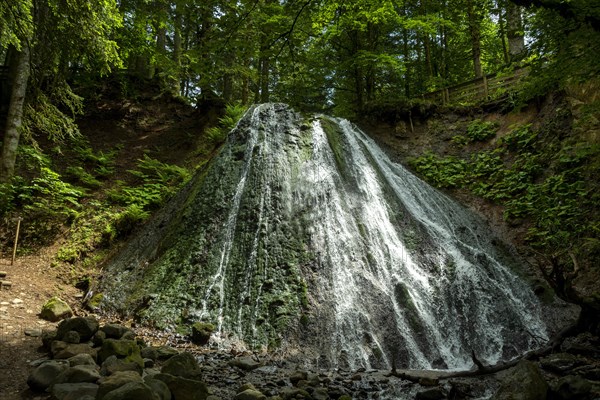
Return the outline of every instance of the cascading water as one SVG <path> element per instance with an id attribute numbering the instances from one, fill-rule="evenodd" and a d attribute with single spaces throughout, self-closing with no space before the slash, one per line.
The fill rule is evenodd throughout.
<path id="1" fill-rule="evenodd" d="M 511 358 L 540 344 L 555 327 L 549 327 L 536 296 L 517 274 L 519 263 L 506 251 L 475 216 L 392 161 L 363 133 L 347 121 L 317 116 L 308 122 L 281 103 L 253 106 L 230 134 L 226 145 L 207 171 L 198 174 L 183 192 L 131 244 L 112 261 L 102 285 L 106 307 L 136 314 L 139 319 L 159 325 L 186 325 L 201 319 L 217 325 L 216 341 L 239 340 L 253 347 L 282 348 L 284 353 L 321 366 L 436 368 L 462 369 L 472 367 L 472 352 L 487 363 Z"/>

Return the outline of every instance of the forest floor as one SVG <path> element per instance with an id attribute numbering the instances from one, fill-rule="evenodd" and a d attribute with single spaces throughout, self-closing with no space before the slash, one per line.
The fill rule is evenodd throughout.
<path id="1" fill-rule="evenodd" d="M 18 257 L 11 266 L 11 257 L 0 257 L 0 270 L 6 272 L 5 280 L 11 282 L 11 289 L 0 290 L 0 396 L 1 400 L 24 399 L 33 399 L 38 397 L 34 393 L 29 391 L 26 381 L 30 371 L 29 362 L 44 357 L 46 352 L 40 352 L 41 341 L 40 337 L 42 329 L 53 329 L 57 324 L 39 318 L 39 313 L 44 303 L 50 298 L 57 295 L 71 305 L 78 304 L 82 293 L 73 286 L 65 283 L 61 277 L 61 272 L 50 266 L 57 249 L 53 246 L 44 248 L 32 255 Z M 78 312 L 76 306 L 74 311 Z"/>

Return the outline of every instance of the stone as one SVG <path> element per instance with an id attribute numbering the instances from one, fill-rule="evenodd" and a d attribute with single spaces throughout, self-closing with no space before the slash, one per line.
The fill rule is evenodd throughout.
<path id="1" fill-rule="evenodd" d="M 14 305 L 18 305 L 23 304 L 23 300 L 19 299 L 20 298 L 16 298 L 11 301 L 11 303 Z"/>
<path id="2" fill-rule="evenodd" d="M 313 400 L 328 400 L 330 397 L 328 392 L 327 389 L 323 388 L 317 388 L 312 392 L 312 396 Z"/>
<path id="3" fill-rule="evenodd" d="M 95 398 L 98 390 L 98 385 L 93 383 L 62 383 L 60 384 L 56 384 L 52 386 L 51 391 L 53 398 L 57 400 L 80 400 L 86 396 L 90 396 Z"/>
<path id="4" fill-rule="evenodd" d="M 100 330 L 96 332 L 92 338 L 92 343 L 93 341 L 94 346 L 100 347 L 106 338 L 106 333 Z"/>
<path id="5" fill-rule="evenodd" d="M 143 347 L 140 352 L 141 356 L 145 359 L 150 359 L 155 361 L 159 358 L 158 356 L 158 352 L 156 347 Z"/>
<path id="6" fill-rule="evenodd" d="M 568 353 L 582 355 L 590 357 L 600 357 L 600 337 L 595 336 L 588 332 L 579 334 L 575 337 L 570 337 L 564 340 L 564 341 L 561 345 L 561 350 Z"/>
<path id="7" fill-rule="evenodd" d="M 423 377 L 419 379 L 419 383 L 420 385 L 429 387 L 438 386 L 439 384 L 439 379 L 435 378 L 427 377 Z"/>
<path id="8" fill-rule="evenodd" d="M 296 386 L 300 381 L 304 380 L 304 381 L 308 379 L 308 375 L 307 372 L 303 371 L 295 371 L 295 372 L 291 374 L 289 378 L 291 383 Z"/>
<path id="9" fill-rule="evenodd" d="M 546 399 L 548 389 L 548 385 L 544 379 L 537 365 L 527 360 L 522 360 L 517 365 L 511 369 L 500 385 L 499 389 L 493 397 L 496 400 L 535 400 Z"/>
<path id="10" fill-rule="evenodd" d="M 106 336 L 106 338 L 121 339 L 124 334 L 129 331 L 131 331 L 129 328 L 119 324 L 105 324 L 104 326 L 99 329 L 104 332 Z"/>
<path id="11" fill-rule="evenodd" d="M 251 356 L 245 356 L 234 359 L 229 362 L 229 365 L 239 368 L 245 371 L 251 371 L 263 365 L 263 364 L 256 360 Z"/>
<path id="12" fill-rule="evenodd" d="M 93 317 L 75 317 L 64 320 L 58 325 L 57 332 L 57 336 L 60 340 L 64 340 L 64 336 L 70 331 L 74 331 L 78 333 L 82 342 L 90 340 L 94 335 L 98 331 L 99 325 L 98 321 Z"/>
<path id="13" fill-rule="evenodd" d="M 42 307 L 40 315 L 41 318 L 54 322 L 58 321 L 62 319 L 71 317 L 73 314 L 73 312 L 69 305 L 64 301 L 57 297 L 53 297 L 45 303 Z"/>
<path id="14" fill-rule="evenodd" d="M 153 368 L 155 365 L 155 361 L 153 359 L 147 358 L 143 358 L 144 366 L 144 368 Z"/>
<path id="15" fill-rule="evenodd" d="M 213 324 L 202 322 L 197 322 L 192 325 L 192 330 L 191 341 L 198 345 L 203 345 L 207 344 L 209 340 L 211 335 L 215 328 Z"/>
<path id="16" fill-rule="evenodd" d="M 169 346 L 160 346 L 155 348 L 157 353 L 157 359 L 163 361 L 168 359 L 173 356 L 180 353 L 179 352 L 178 350 Z"/>
<path id="17" fill-rule="evenodd" d="M 151 388 L 142 382 L 130 382 L 106 394 L 102 399 L 105 400 L 159 400 L 159 396 L 154 394 Z"/>
<path id="18" fill-rule="evenodd" d="M 592 389 L 592 384 L 588 381 L 579 376 L 572 375 L 568 375 L 560 379 L 559 379 L 553 391 L 555 399 L 564 400 L 568 400 L 585 399 L 590 393 Z"/>
<path id="19" fill-rule="evenodd" d="M 80 365 L 87 365 L 96 366 L 96 363 L 94 359 L 90 354 L 86 353 L 82 353 L 74 356 L 68 359 L 69 365 L 72 367 Z"/>
<path id="20" fill-rule="evenodd" d="M 102 342 L 102 346 L 98 353 L 98 358 L 101 363 L 111 356 L 114 355 L 128 362 L 136 362 L 141 368 L 144 365 L 143 360 L 140 354 L 140 349 L 136 342 L 132 340 L 110 339 L 108 338 Z"/>
<path id="21" fill-rule="evenodd" d="M 4 290 L 9 290 L 11 289 L 13 285 L 11 281 L 2 281 L 1 284 L 1 289 Z"/>
<path id="22" fill-rule="evenodd" d="M 430 388 L 416 393 L 415 399 L 418 400 L 441 400 L 446 398 L 446 394 L 444 390 L 442 388 L 438 387 L 433 387 L 435 388 Z"/>
<path id="23" fill-rule="evenodd" d="M 124 371 L 132 371 L 136 373 L 141 376 L 143 372 L 143 368 L 138 363 L 126 361 L 123 359 L 116 358 L 118 357 L 114 355 L 109 357 L 102 363 L 100 371 L 102 375 L 111 375 L 117 372 Z"/>
<path id="24" fill-rule="evenodd" d="M 98 382 L 99 386 L 97 397 L 98 400 L 102 400 L 105 395 L 114 390 L 128 383 L 133 382 L 141 382 L 142 380 L 141 375 L 133 371 L 119 371 L 110 376 L 101 378 Z"/>
<path id="25" fill-rule="evenodd" d="M 167 385 L 162 381 L 157 379 L 153 379 L 152 375 L 148 375 L 143 381 L 152 389 L 155 394 L 157 394 L 160 400 L 171 400 L 172 396 L 170 391 Z"/>
<path id="26" fill-rule="evenodd" d="M 204 382 L 171 375 L 169 374 L 160 373 L 152 376 L 153 379 L 159 380 L 165 383 L 171 392 L 174 399 L 177 400 L 206 400 L 210 393 L 208 387 Z"/>
<path id="27" fill-rule="evenodd" d="M 266 400 L 267 398 L 264 394 L 259 391 L 255 389 L 247 389 L 235 395 L 234 400 Z"/>
<path id="28" fill-rule="evenodd" d="M 566 353 L 557 353 L 547 356 L 540 360 L 540 364 L 542 368 L 548 371 L 555 372 L 561 374 L 563 374 L 582 364 L 582 361 L 578 359 L 578 357 L 572 354 Z"/>
<path id="29" fill-rule="evenodd" d="M 56 341 L 56 331 L 54 330 L 42 330 L 41 341 L 42 339 L 42 344 L 44 348 L 49 350 L 51 348 L 51 344 L 55 339 Z"/>
<path id="30" fill-rule="evenodd" d="M 26 336 L 35 337 L 41 337 L 42 335 L 42 329 L 38 328 L 26 328 L 25 330 L 24 328 L 24 333 Z"/>
<path id="31" fill-rule="evenodd" d="M 56 383 L 80 383 L 84 382 L 93 383 L 97 382 L 100 378 L 100 374 L 98 373 L 96 365 L 76 365 L 78 366 L 71 367 L 63 371 L 56 379 Z"/>
<path id="32" fill-rule="evenodd" d="M 295 399 L 299 397 L 297 396 L 302 396 L 299 398 L 304 398 L 308 399 L 311 398 L 310 394 L 305 390 L 304 389 L 287 387 L 282 389 L 281 390 L 280 395 L 282 399 L 286 400 L 289 399 Z"/>
<path id="33" fill-rule="evenodd" d="M 53 360 L 50 360 L 42 363 L 31 372 L 27 380 L 27 384 L 31 389 L 39 391 L 44 391 L 54 383 L 59 375 L 65 370 L 70 367 L 65 363 L 58 362 Z"/>
<path id="34" fill-rule="evenodd" d="M 69 331 L 62 337 L 62 341 L 73 344 L 77 344 L 80 343 L 81 339 L 79 334 L 75 331 Z"/>
<path id="35" fill-rule="evenodd" d="M 77 355 L 82 354 L 86 354 L 90 355 L 93 359 L 97 359 L 97 350 L 93 348 L 88 344 L 84 343 L 78 344 L 68 344 L 63 348 L 59 351 L 53 352 L 55 359 L 68 359 Z M 65 343 L 56 341 L 53 343 Z"/>
<path id="36" fill-rule="evenodd" d="M 161 369 L 162 373 L 176 376 L 189 377 L 195 378 L 200 376 L 201 372 L 198 364 L 194 356 L 188 352 L 184 352 L 179 354 L 172 357 L 166 361 Z"/>

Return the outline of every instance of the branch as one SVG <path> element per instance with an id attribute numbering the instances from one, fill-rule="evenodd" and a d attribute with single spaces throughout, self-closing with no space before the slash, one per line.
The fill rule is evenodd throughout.
<path id="1" fill-rule="evenodd" d="M 563 18 L 576 20 L 583 19 L 584 22 L 589 23 L 594 30 L 600 32 L 600 16 L 580 14 L 577 6 L 574 6 L 573 3 L 557 0 L 509 0 L 515 4 L 526 8 L 533 7 L 539 7 L 555 11 Z"/>

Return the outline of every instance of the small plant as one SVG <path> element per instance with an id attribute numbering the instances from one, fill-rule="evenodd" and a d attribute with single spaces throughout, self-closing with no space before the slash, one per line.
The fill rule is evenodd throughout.
<path id="1" fill-rule="evenodd" d="M 490 139 L 496 135 L 497 124 L 493 122 L 488 122 L 476 119 L 469 124 L 465 135 L 457 135 L 452 138 L 452 141 L 456 144 L 461 145 L 465 145 L 477 141 L 481 142 L 486 141 Z"/>
<path id="2" fill-rule="evenodd" d="M 244 106 L 236 104 L 228 104 L 226 107 L 225 114 L 219 120 L 218 126 L 209 128 L 205 132 L 207 140 L 214 145 L 217 146 L 224 142 L 228 134 L 235 126 L 245 112 L 247 108 Z"/>

